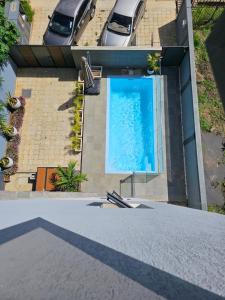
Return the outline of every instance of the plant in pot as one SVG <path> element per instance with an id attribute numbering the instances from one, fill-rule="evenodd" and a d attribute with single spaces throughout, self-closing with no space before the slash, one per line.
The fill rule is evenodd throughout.
<path id="1" fill-rule="evenodd" d="M 72 132 L 79 137 L 82 137 L 82 125 L 79 123 L 77 123 L 73 125 Z"/>
<path id="2" fill-rule="evenodd" d="M 7 98 L 7 104 L 8 104 L 10 108 L 14 109 L 14 110 L 19 108 L 21 107 L 21 103 L 20 99 L 16 97 L 12 97 L 10 93 L 8 93 Z"/>
<path id="3" fill-rule="evenodd" d="M 84 96 L 82 95 L 77 95 L 75 99 L 74 100 L 75 109 L 78 110 L 82 110 L 84 106 Z"/>
<path id="4" fill-rule="evenodd" d="M 3 169 L 9 168 L 13 166 L 13 159 L 7 156 L 6 156 L 1 159 L 0 160 L 0 167 Z"/>
<path id="5" fill-rule="evenodd" d="M 74 124 L 79 123 L 83 123 L 83 111 L 81 110 L 76 110 L 74 114 Z"/>
<path id="6" fill-rule="evenodd" d="M 155 74 L 159 74 L 160 72 L 160 57 L 161 57 L 159 53 L 154 53 L 152 54 L 148 54 L 147 59 L 148 66 L 147 71 L 148 74 L 150 75 Z"/>
<path id="7" fill-rule="evenodd" d="M 75 94 L 78 95 L 83 95 L 84 93 L 84 83 L 82 82 L 76 82 L 75 85 Z"/>
<path id="8" fill-rule="evenodd" d="M 70 138 L 71 140 L 72 144 L 72 148 L 75 152 L 79 152 L 83 149 L 81 149 L 82 142 L 82 138 L 77 136 L 78 135 L 74 135 Z"/>
<path id="9" fill-rule="evenodd" d="M 16 136 L 18 132 L 16 128 L 14 126 L 8 125 L 7 124 L 5 121 L 1 121 L 0 124 L 0 129 L 5 136 L 10 138 Z"/>

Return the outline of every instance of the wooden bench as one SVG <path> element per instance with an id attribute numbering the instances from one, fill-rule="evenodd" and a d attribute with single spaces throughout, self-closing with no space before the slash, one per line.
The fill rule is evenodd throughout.
<path id="1" fill-rule="evenodd" d="M 52 184 L 51 180 L 56 173 L 57 168 L 55 167 L 38 167 L 37 170 L 36 182 L 36 186 L 35 190 L 38 191 L 53 191 L 55 190 L 55 186 Z"/>

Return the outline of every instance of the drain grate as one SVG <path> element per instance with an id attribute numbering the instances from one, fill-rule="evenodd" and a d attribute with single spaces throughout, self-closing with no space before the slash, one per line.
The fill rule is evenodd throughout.
<path id="1" fill-rule="evenodd" d="M 33 89 L 22 89 L 22 96 L 25 98 L 31 98 L 32 90 Z"/>

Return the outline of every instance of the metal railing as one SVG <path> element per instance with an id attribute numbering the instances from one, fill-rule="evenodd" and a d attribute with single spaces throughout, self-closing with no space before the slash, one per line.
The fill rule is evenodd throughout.
<path id="1" fill-rule="evenodd" d="M 194 8 L 200 6 L 216 7 L 225 7 L 225 0 L 191 0 L 192 7 Z M 182 5 L 185 0 L 176 0 L 176 7 L 177 13 L 178 15 L 178 11 L 179 12 Z"/>

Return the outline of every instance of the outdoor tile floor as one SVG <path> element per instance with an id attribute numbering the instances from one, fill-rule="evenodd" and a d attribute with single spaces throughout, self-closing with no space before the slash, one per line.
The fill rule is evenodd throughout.
<path id="1" fill-rule="evenodd" d="M 33 185 L 28 184 L 28 179 L 29 173 L 36 172 L 38 167 L 45 167 L 50 166 L 54 167 L 59 165 L 66 166 L 69 161 L 76 159 L 80 162 L 80 155 L 75 155 L 69 150 L 70 144 L 69 135 L 71 131 L 71 119 L 72 115 L 71 108 L 61 107 L 64 103 L 69 101 L 72 97 L 72 92 L 74 88 L 74 82 L 77 78 L 77 72 L 73 69 L 40 69 L 38 68 L 34 69 L 31 68 L 27 69 L 20 69 L 17 76 L 16 89 L 15 95 L 19 96 L 23 93 L 23 89 L 31 89 L 31 97 L 26 99 L 25 115 L 21 132 L 21 143 L 19 149 L 19 164 L 18 173 L 11 177 L 11 182 L 6 185 L 6 190 L 11 191 L 30 191 Z"/>
<path id="2" fill-rule="evenodd" d="M 140 23 L 137 31 L 136 42 L 136 46 L 145 46 L 176 45 L 175 23 L 176 15 L 176 7 L 175 0 L 147 0 L 146 11 L 144 16 Z M 79 46 L 96 46 L 109 14 L 116 1 L 114 0 L 97 0 L 96 14 L 93 20 L 89 22 L 79 42 Z M 30 44 L 42 44 L 42 39 L 48 23 L 48 15 L 51 15 L 59 0 L 31 0 L 31 6 L 35 9 L 35 13 L 32 32 L 30 40 Z"/>
<path id="3" fill-rule="evenodd" d="M 97 96 L 85 96 L 83 144 L 82 159 L 80 154 L 76 155 L 70 151 L 70 144 L 69 135 L 71 131 L 71 105 L 72 93 L 74 86 L 74 82 L 77 78 L 77 72 L 73 69 L 65 69 L 32 68 L 28 69 L 19 69 L 16 85 L 16 95 L 20 95 L 24 93 L 24 89 L 31 89 L 31 97 L 26 99 L 26 110 L 23 125 L 21 132 L 21 142 L 19 150 L 19 166 L 18 173 L 11 177 L 11 182 L 6 185 L 6 191 L 30 191 L 33 185 L 27 181 L 30 174 L 36 172 L 38 167 L 54 167 L 58 165 L 66 166 L 69 161 L 76 159 L 81 167 L 82 172 L 87 174 L 88 181 L 83 183 L 81 188 L 82 192 L 89 193 L 96 193 L 104 195 L 107 190 L 111 191 L 115 190 L 119 193 L 120 185 L 120 179 L 124 179 L 128 176 L 124 174 L 105 174 L 105 155 L 106 133 L 107 78 L 107 75 L 121 74 L 121 70 L 119 71 L 105 70 L 101 82 L 101 93 Z M 164 201 L 168 201 L 167 178 L 167 174 L 165 172 L 152 178 L 148 183 L 136 184 L 136 191 L 135 196 Z M 129 196 L 131 185 L 122 186 L 126 196 Z"/>

